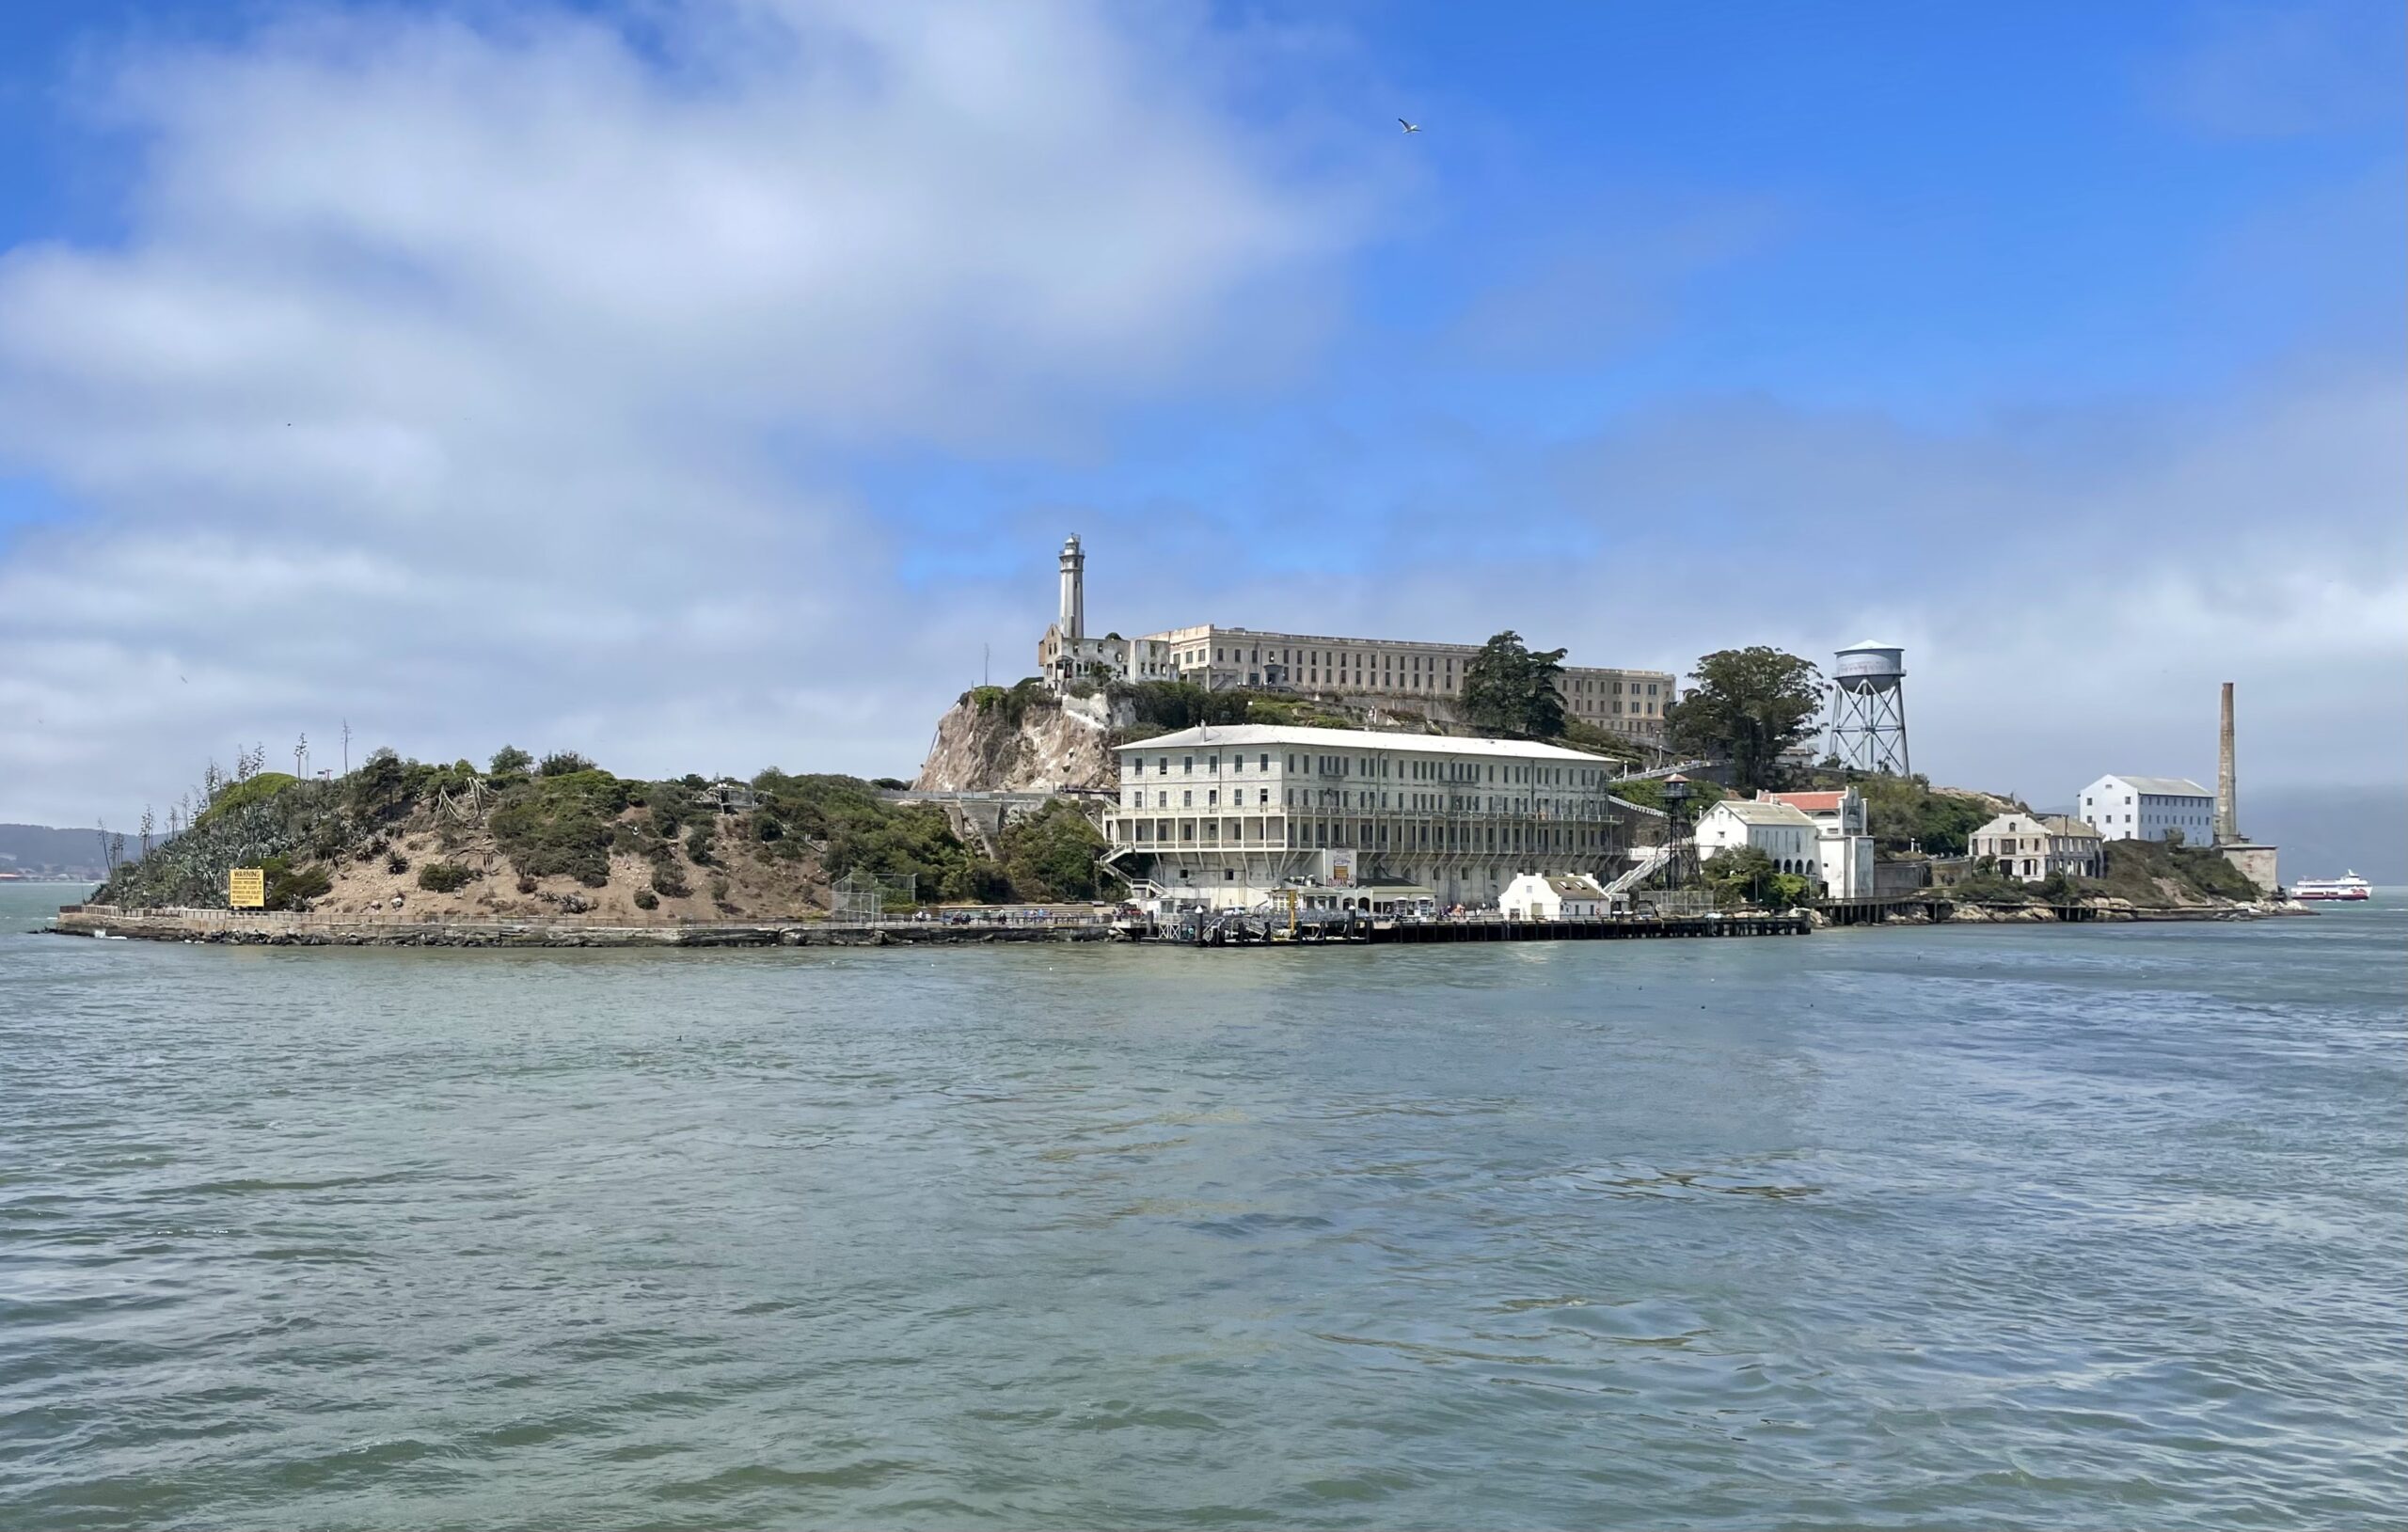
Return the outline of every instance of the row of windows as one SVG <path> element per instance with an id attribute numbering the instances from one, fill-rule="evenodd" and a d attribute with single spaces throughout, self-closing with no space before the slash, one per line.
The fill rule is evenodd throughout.
<path id="1" fill-rule="evenodd" d="M 1128 806 L 1133 809 L 1146 808 L 1144 789 L 1133 788 L 1128 791 Z M 1196 807 L 1196 789 L 1181 789 L 1180 807 Z M 1205 789 L 1204 806 L 1212 807 L 1220 805 L 1220 789 Z M 1245 801 L 1244 788 L 1232 788 L 1230 800 L 1231 806 L 1243 806 Z M 1155 796 L 1157 808 L 1170 808 L 1168 790 L 1161 790 Z M 1257 805 L 1267 805 L 1271 803 L 1271 791 L 1268 787 L 1258 789 Z"/>
<path id="2" fill-rule="evenodd" d="M 1503 782 L 1513 784 L 1600 788 L 1608 781 L 1604 769 L 1509 763 L 1500 767 L 1499 764 L 1423 758 L 1402 761 L 1387 755 L 1358 756 L 1290 751 L 1281 753 L 1287 772 L 1310 771 L 1325 776 L 1377 778 L 1398 777 L 1412 781 Z M 1216 752 L 1201 756 L 1205 775 L 1220 775 L 1225 757 Z M 1176 758 L 1180 775 L 1195 776 L 1199 757 L 1189 752 Z M 1129 776 L 1146 775 L 1146 757 L 1136 752 L 1125 757 Z M 1244 752 L 1232 752 L 1227 759 L 1231 774 L 1243 774 L 1248 767 Z M 1156 775 L 1171 775 L 1173 757 L 1160 754 L 1153 759 Z M 1273 768 L 1271 752 L 1257 752 L 1254 770 L 1265 774 Z"/>
<path id="3" fill-rule="evenodd" d="M 1434 825 L 1397 825 L 1383 821 L 1333 821 L 1294 822 L 1295 846 L 1350 847 L 1381 851 L 1579 850 L 1604 854 L 1612 848 L 1606 830 L 1583 826 L 1550 827 Z M 1248 821 L 1137 819 L 1113 827 L 1125 845 L 1187 844 L 1286 845 L 1288 824 L 1271 820 L 1269 836 L 1249 844 L 1242 833 Z"/>
<path id="4" fill-rule="evenodd" d="M 1283 793 L 1282 805 L 1291 808 L 1307 807 L 1394 810 L 1411 813 L 1481 813 L 1570 816 L 1581 813 L 1582 800 L 1549 798 L 1519 798 L 1501 796 L 1389 793 L 1386 791 L 1289 788 Z M 1132 786 L 1125 791 L 1126 806 L 1138 811 L 1147 807 L 1145 788 Z M 1222 805 L 1221 788 L 1204 788 L 1202 805 L 1209 808 Z M 1180 788 L 1179 808 L 1196 808 L 1196 788 Z M 1247 788 L 1232 787 L 1228 801 L 1232 806 L 1245 806 Z M 1153 808 L 1171 808 L 1170 789 L 1155 791 Z M 1267 807 L 1272 801 L 1271 788 L 1256 788 L 1255 805 Z"/>
<path id="5" fill-rule="evenodd" d="M 1209 647 L 1212 664 L 1274 665 L 1303 670 L 1307 680 L 1344 681 L 1350 673 L 1358 684 L 1367 671 L 1377 676 L 1406 678 L 1409 685 L 1434 687 L 1442 674 L 1445 688 L 1454 687 L 1457 663 L 1453 655 L 1434 655 L 1411 652 L 1324 650 L 1309 648 L 1213 645 Z M 1562 687 L 1569 694 L 1624 695 L 1624 680 L 1567 676 Z M 1206 665 L 1207 646 L 1200 645 L 1179 653 L 1178 661 L 1186 667 Z M 1663 682 L 1628 682 L 1630 694 L 1658 697 Z"/>
<path id="6" fill-rule="evenodd" d="M 2137 801 L 2142 810 L 2182 810 L 2206 808 L 2211 800 L 2193 795 L 2160 795 L 2137 794 Z M 2136 803 L 2136 795 L 2127 794 L 2122 797 L 2121 806 L 2131 809 Z M 2095 796 L 2085 795 L 2082 802 L 2085 811 L 2095 807 L 2097 802 Z"/>
<path id="7" fill-rule="evenodd" d="M 1364 652 L 1282 648 L 1273 652 L 1272 663 L 1292 665 L 1366 668 L 1395 670 L 1437 671 L 1442 658 L 1412 653 L 1402 656 L 1386 651 Z M 1217 646 L 1211 649 L 1213 664 L 1231 663 L 1264 663 L 1264 648 L 1232 648 Z M 1205 650 L 1201 646 L 1180 656 L 1189 663 L 1202 664 Z M 1451 676 L 1456 665 L 1453 656 L 1443 657 L 1445 671 Z"/>

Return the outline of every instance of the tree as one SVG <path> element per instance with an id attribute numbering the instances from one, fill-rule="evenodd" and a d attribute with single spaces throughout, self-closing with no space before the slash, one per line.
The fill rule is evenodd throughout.
<path id="1" fill-rule="evenodd" d="M 1804 898 L 1810 886 L 1805 877 L 1779 871 L 1772 858 L 1759 847 L 1751 845 L 1727 848 L 1705 862 L 1702 870 L 1704 880 L 1716 893 L 1718 903 L 1725 906 L 1745 904 L 1778 912 L 1794 907 Z"/>
<path id="2" fill-rule="evenodd" d="M 1013 822 L 1003 830 L 999 845 L 1006 873 L 1017 898 L 1035 901 L 1068 901 L 1118 897 L 1123 890 L 1118 878 L 1098 865 L 1098 859 L 1109 848 L 1092 822 L 1072 803 L 1056 800 L 1034 815 Z"/>
<path id="3" fill-rule="evenodd" d="M 1492 637 L 1465 665 L 1461 694 L 1463 714 L 1467 722 L 1497 735 L 1535 739 L 1554 739 L 1563 734 L 1565 718 L 1561 696 L 1556 687 L 1566 650 L 1530 652 L 1517 633 L 1508 629 Z"/>
<path id="4" fill-rule="evenodd" d="M 1882 852 L 1898 852 L 1915 848 L 1928 855 L 1952 857 L 1965 854 L 1972 831 L 1995 815 L 1996 809 L 1988 800 L 1933 791 L 1926 777 L 1920 775 L 1903 778 L 1886 774 L 1850 775 L 1848 781 L 1866 798 L 1870 829 Z"/>
<path id="5" fill-rule="evenodd" d="M 1823 703 L 1823 680 L 1814 663 L 1765 645 L 1721 651 L 1703 656 L 1689 678 L 1699 684 L 1666 710 L 1669 735 L 1676 750 L 1728 760 L 1734 767 L 1734 787 L 1743 793 L 1777 785 L 1782 752 L 1806 737 Z"/>
<path id="6" fill-rule="evenodd" d="M 529 773 L 535 764 L 532 755 L 525 750 L 506 744 L 489 759 L 489 774 L 498 777 L 522 776 Z"/>

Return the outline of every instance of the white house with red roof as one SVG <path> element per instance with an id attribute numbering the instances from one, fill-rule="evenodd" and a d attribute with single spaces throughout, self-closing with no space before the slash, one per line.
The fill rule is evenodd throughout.
<path id="1" fill-rule="evenodd" d="M 1798 811 L 1813 822 L 1816 834 L 1816 852 L 1826 898 L 1847 899 L 1870 897 L 1875 891 L 1874 845 L 1869 830 L 1867 807 L 1862 795 L 1851 787 L 1833 791 L 1780 793 L 1759 792 L 1757 800 L 1782 804 Z"/>
<path id="2" fill-rule="evenodd" d="M 1806 814 L 1785 804 L 1771 801 L 1727 798 L 1714 804 L 1697 818 L 1693 841 L 1701 861 L 1710 861 L 1727 851 L 1750 846 L 1766 853 L 1780 872 L 1798 875 L 1813 882 L 1818 876 L 1815 825 Z"/>

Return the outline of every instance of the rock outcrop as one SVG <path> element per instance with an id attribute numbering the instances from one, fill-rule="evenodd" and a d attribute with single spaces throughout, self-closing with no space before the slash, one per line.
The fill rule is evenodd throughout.
<path id="1" fill-rule="evenodd" d="M 936 792 L 1046 792 L 1083 788 L 1116 789 L 1118 766 L 1110 750 L 1111 714 L 1105 699 L 1061 698 L 990 688 L 966 695 L 940 719 L 930 750 L 912 784 L 915 790 Z"/>

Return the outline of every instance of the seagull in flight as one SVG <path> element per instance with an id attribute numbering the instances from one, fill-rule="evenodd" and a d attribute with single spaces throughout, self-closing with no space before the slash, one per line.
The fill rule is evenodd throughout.
<path id="1" fill-rule="evenodd" d="M 1420 126 L 1407 119 L 1401 117 L 1398 118 L 1403 133 L 1408 134 L 1417 134 L 1421 131 Z"/>

